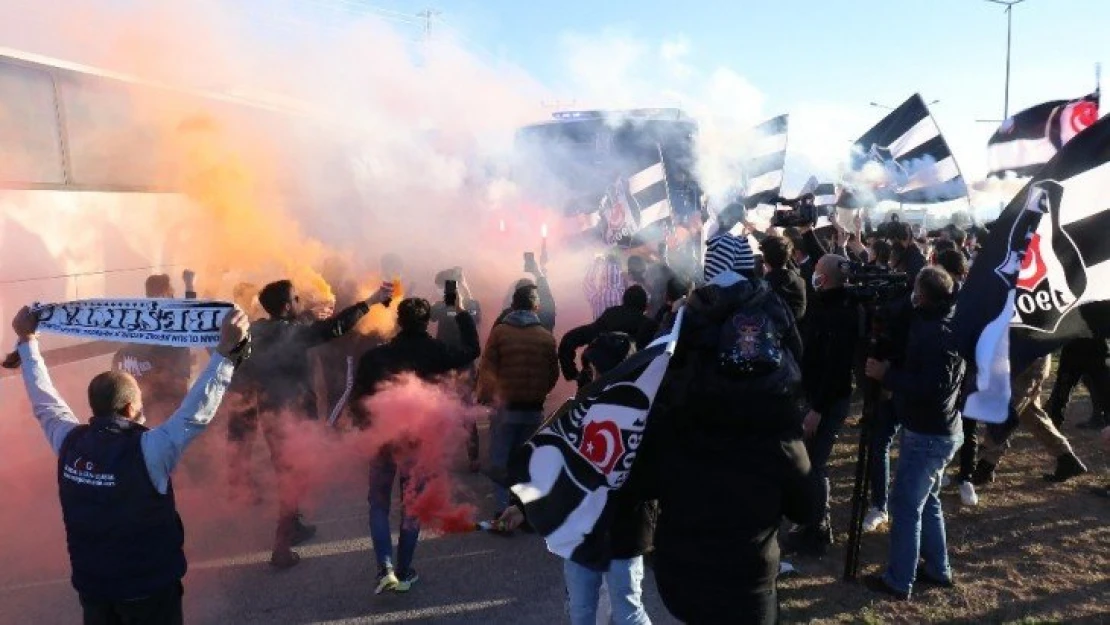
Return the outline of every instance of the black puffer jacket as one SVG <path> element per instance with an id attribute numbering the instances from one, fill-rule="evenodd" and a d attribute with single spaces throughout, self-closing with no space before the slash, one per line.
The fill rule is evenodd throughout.
<path id="1" fill-rule="evenodd" d="M 818 520 L 817 491 L 801 436 L 799 407 L 793 395 L 717 395 L 711 400 L 697 396 L 691 368 L 706 349 L 716 350 L 716 342 L 706 342 L 732 310 L 768 290 L 763 284 L 741 283 L 730 288 L 709 287 L 700 289 L 690 301 L 678 348 L 651 414 L 629 486 L 643 499 L 658 498 L 659 514 L 655 537 L 655 577 L 666 608 L 677 618 L 689 623 L 745 623 L 764 594 L 774 588 L 779 564 L 778 530 L 784 516 L 797 523 L 813 523 Z M 776 295 L 763 299 L 769 313 L 792 321 L 792 316 Z"/>

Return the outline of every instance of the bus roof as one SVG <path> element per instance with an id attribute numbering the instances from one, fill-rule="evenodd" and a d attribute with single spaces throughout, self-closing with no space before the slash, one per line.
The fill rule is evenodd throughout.
<path id="1" fill-rule="evenodd" d="M 0 47 L 0 60 L 10 59 L 24 64 L 44 66 L 71 72 L 167 91 L 261 109 L 283 114 L 312 116 L 314 114 L 307 105 L 288 97 L 261 92 L 252 92 L 249 97 L 241 94 L 213 92 L 184 88 L 154 81 L 146 80 L 131 75 L 19 50 L 4 47 Z"/>

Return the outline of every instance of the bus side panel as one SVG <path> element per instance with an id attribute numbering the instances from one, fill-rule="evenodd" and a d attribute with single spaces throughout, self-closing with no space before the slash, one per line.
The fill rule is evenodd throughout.
<path id="1" fill-rule="evenodd" d="M 180 224 L 192 207 L 188 199 L 176 194 L 17 190 L 2 190 L 0 194 L 0 350 L 7 350 L 14 340 L 9 321 L 20 306 L 36 301 L 52 302 L 103 297 L 140 297 L 144 295 L 144 281 L 151 273 L 170 273 L 181 297 L 180 274 L 187 264 L 196 261 L 180 238 Z M 62 337 L 51 337 L 45 340 L 45 348 L 66 347 L 75 341 Z"/>

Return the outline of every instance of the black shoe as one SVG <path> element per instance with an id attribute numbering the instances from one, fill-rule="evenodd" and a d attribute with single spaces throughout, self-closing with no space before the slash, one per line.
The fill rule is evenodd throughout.
<path id="1" fill-rule="evenodd" d="M 1105 498 L 1110 499 L 1110 485 L 1105 485 L 1101 486 L 1095 486 L 1090 489 L 1091 494 L 1101 497 Z"/>
<path id="2" fill-rule="evenodd" d="M 291 539 L 292 546 L 298 546 L 307 542 L 313 538 L 317 532 L 317 527 L 314 525 L 308 525 L 303 523 L 299 515 L 294 522 L 293 535 Z"/>
<path id="3" fill-rule="evenodd" d="M 1056 483 L 1062 483 L 1072 478 L 1088 472 L 1087 468 L 1074 454 L 1069 452 L 1058 457 L 1054 474 L 1044 474 L 1044 479 L 1049 482 Z"/>
<path id="4" fill-rule="evenodd" d="M 996 466 L 986 460 L 980 459 L 976 466 L 971 479 L 972 485 L 979 486 L 994 483 L 996 478 L 995 474 Z"/>
<path id="5" fill-rule="evenodd" d="M 909 601 L 909 593 L 905 593 L 890 587 L 881 575 L 872 574 L 864 577 L 863 582 L 864 586 L 871 591 L 887 595 L 899 601 Z"/>
<path id="6" fill-rule="evenodd" d="M 291 551 L 279 552 L 273 552 L 270 562 L 270 565 L 276 569 L 285 570 L 293 567 L 300 563 L 300 558 L 298 554 L 290 550 Z"/>
<path id="7" fill-rule="evenodd" d="M 923 567 L 918 566 L 915 577 L 915 583 L 920 585 L 951 589 L 956 587 L 956 583 L 951 579 L 945 580 L 928 575 Z"/>

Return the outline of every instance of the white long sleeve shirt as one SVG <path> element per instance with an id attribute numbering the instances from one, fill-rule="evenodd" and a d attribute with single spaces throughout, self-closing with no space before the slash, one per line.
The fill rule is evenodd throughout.
<path id="1" fill-rule="evenodd" d="M 214 352 L 207 366 L 190 389 L 182 404 L 165 423 L 142 434 L 140 444 L 146 467 L 152 483 L 159 493 L 165 494 L 168 490 L 170 476 L 188 445 L 205 430 L 213 418 L 234 373 L 233 363 Z M 80 422 L 53 385 L 36 341 L 32 339 L 19 345 L 18 350 L 22 360 L 22 374 L 34 415 L 39 422 L 55 454 L 59 454 L 65 439 Z"/>

